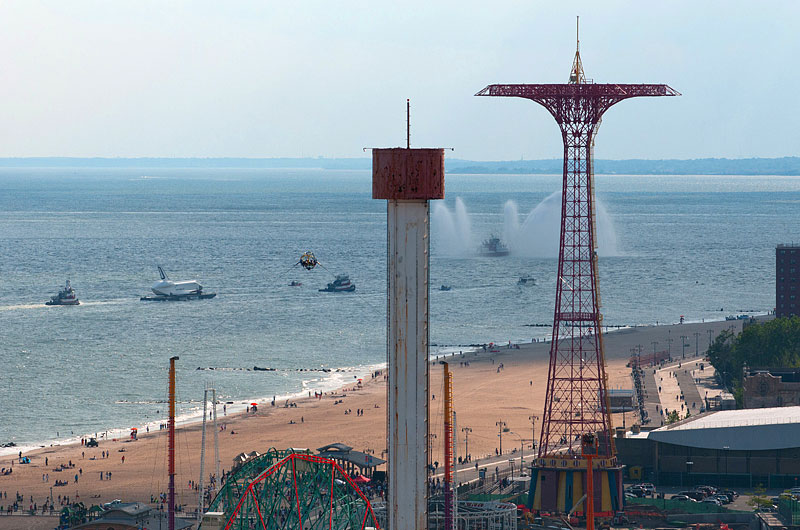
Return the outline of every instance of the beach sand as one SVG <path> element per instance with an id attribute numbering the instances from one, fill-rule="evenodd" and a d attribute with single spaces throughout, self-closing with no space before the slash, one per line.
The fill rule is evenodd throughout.
<path id="1" fill-rule="evenodd" d="M 13 475 L 0 476 L 0 491 L 9 494 L 0 504 L 6 506 L 17 491 L 24 495 L 26 509 L 30 496 L 39 505 L 48 497 L 55 479 L 68 481 L 68 485 L 52 488 L 53 496 L 67 495 L 88 505 L 116 500 L 149 502 L 151 497 L 167 491 L 167 432 L 159 431 L 140 435 L 138 440 L 101 441 L 98 448 L 86 448 L 79 445 L 46 447 L 26 454 L 32 461 L 26 465 L 18 465 L 16 456 L 0 457 L 0 467 L 13 466 Z M 511 431 L 503 434 L 503 452 L 520 447 L 520 438 L 529 441 L 532 435 L 531 415 L 542 417 L 548 365 L 549 343 L 528 343 L 512 349 L 500 345 L 495 353 L 474 352 L 446 358 L 454 374 L 454 399 L 459 435 L 458 454 L 464 455 L 466 450 L 462 427 L 470 427 L 469 452 L 474 460 L 494 453 L 499 444 L 497 422 L 503 421 Z M 316 449 L 330 443 L 342 442 L 358 450 L 371 450 L 379 458 L 385 448 L 385 382 L 382 374 L 366 382 L 361 390 L 350 386 L 320 399 L 298 399 L 292 408 L 261 406 L 256 414 L 243 414 L 218 418 L 226 429 L 218 433 L 221 468 L 230 469 L 232 460 L 238 453 L 288 447 Z M 668 338 L 674 338 L 671 348 L 673 358 L 681 356 L 681 335 L 686 336 L 691 346 L 685 348 L 687 357 L 694 355 L 696 339 L 702 355 L 709 342 L 708 329 L 714 335 L 725 329 L 741 330 L 741 320 L 664 326 L 646 326 L 612 331 L 604 336 L 609 388 L 633 388 L 627 365 L 633 348 L 641 347 L 643 360 L 657 340 L 656 350 L 667 350 Z M 201 432 L 199 423 L 180 427 L 177 432 L 177 500 L 191 511 L 196 506 L 197 494 L 189 488 L 189 480 L 198 481 Z M 431 369 L 431 432 L 441 433 L 443 412 L 442 367 L 435 363 Z M 206 473 L 213 472 L 213 434 L 208 431 Z M 440 461 L 443 437 L 440 433 L 433 441 L 434 459 Z M 12 528 L 19 517 L 0 516 L 0 528 Z M 76 467 L 58 472 L 55 468 L 71 461 Z M 111 480 L 100 480 L 100 474 L 111 471 Z M 535 439 L 539 438 L 540 420 L 536 420 Z M 628 413 L 627 424 L 632 425 L 634 414 Z M 621 415 L 615 415 L 614 424 L 621 425 Z M 107 459 L 100 458 L 102 450 L 111 453 Z M 49 473 L 49 482 L 42 482 L 43 473 Z M 356 409 L 364 409 L 363 417 L 355 414 Z M 78 483 L 73 482 L 76 472 L 80 475 Z M 19 528 L 34 528 L 30 522 Z M 500 362 L 505 368 L 497 373 Z M 52 527 L 51 520 L 43 528 Z"/>

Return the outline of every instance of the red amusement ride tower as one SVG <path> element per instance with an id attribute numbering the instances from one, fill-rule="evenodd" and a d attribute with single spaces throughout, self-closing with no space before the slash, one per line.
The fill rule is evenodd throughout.
<path id="1" fill-rule="evenodd" d="M 613 105 L 628 98 L 644 96 L 675 96 L 680 94 L 668 86 L 661 84 L 596 84 L 585 79 L 578 46 L 568 84 L 534 84 L 490 85 L 475 95 L 526 98 L 544 106 L 556 120 L 561 130 L 564 148 L 561 229 L 553 329 L 547 390 L 538 456 L 532 470 L 530 504 L 532 509 L 567 512 L 579 503 L 583 494 L 594 490 L 594 514 L 611 514 L 622 507 L 622 486 L 621 467 L 617 464 L 606 390 L 606 378 L 601 331 L 602 319 L 598 283 L 593 162 L 594 137 L 600 124 L 603 113 Z M 586 484 L 587 459 L 581 453 L 581 437 L 591 433 L 597 437 L 597 449 L 593 461 L 593 488 Z M 577 506 L 577 512 L 586 512 L 584 506 Z"/>

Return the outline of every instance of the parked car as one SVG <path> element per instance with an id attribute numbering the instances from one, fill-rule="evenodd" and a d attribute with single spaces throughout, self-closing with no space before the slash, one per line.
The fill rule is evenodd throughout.
<path id="1" fill-rule="evenodd" d="M 700 491 L 703 491 L 706 495 L 707 496 L 713 495 L 717 492 L 716 488 L 715 488 L 711 486 L 699 485 L 701 486 L 697 486 L 693 489 Z"/>
<path id="2" fill-rule="evenodd" d="M 715 498 L 713 497 L 707 497 L 701 501 L 702 503 L 711 504 L 718 506 L 721 506 L 721 502 Z"/>
<path id="3" fill-rule="evenodd" d="M 716 499 L 722 504 L 729 504 L 733 501 L 727 495 L 721 494 L 717 494 L 711 497 L 712 498 Z"/>
<path id="4" fill-rule="evenodd" d="M 703 499 L 708 496 L 703 491 L 697 490 L 690 490 L 692 491 L 680 492 L 699 502 L 703 500 Z"/>
<path id="5" fill-rule="evenodd" d="M 676 494 L 671 497 L 670 500 L 682 501 L 689 502 L 698 502 L 686 495 Z"/>
<path id="6" fill-rule="evenodd" d="M 721 490 L 720 493 L 727 495 L 733 500 L 735 500 L 735 498 L 739 497 L 739 494 L 733 490 L 727 489 L 723 490 Z"/>
<path id="7" fill-rule="evenodd" d="M 630 486 L 632 487 L 628 487 L 625 491 L 626 493 L 630 493 L 636 496 L 637 497 L 645 497 L 646 493 L 644 489 L 639 486 Z"/>
<path id="8" fill-rule="evenodd" d="M 654 495 L 656 490 L 655 486 L 651 483 L 643 483 L 638 486 L 644 489 L 648 496 L 649 495 Z"/>

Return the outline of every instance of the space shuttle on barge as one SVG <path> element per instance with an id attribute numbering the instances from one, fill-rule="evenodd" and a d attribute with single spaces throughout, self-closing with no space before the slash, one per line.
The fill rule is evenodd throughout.
<path id="1" fill-rule="evenodd" d="M 203 287 L 196 280 L 184 281 L 171 281 L 161 266 L 158 266 L 160 279 L 153 284 L 151 289 L 155 296 L 143 296 L 139 300 L 148 301 L 175 301 L 197 299 L 207 299 L 215 297 L 217 293 L 203 293 Z"/>

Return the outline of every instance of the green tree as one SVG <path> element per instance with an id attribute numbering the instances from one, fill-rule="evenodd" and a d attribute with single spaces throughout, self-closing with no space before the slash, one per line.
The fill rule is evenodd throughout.
<path id="1" fill-rule="evenodd" d="M 743 371 L 745 365 L 751 368 L 800 368 L 800 317 L 775 319 L 767 322 L 749 325 L 740 333 L 736 335 L 729 331 L 723 331 L 709 348 L 707 356 L 726 386 L 730 389 L 741 406 L 742 395 Z"/>
<path id="2" fill-rule="evenodd" d="M 766 491 L 760 483 L 754 488 L 753 495 L 746 503 L 754 509 L 754 510 L 761 507 L 767 507 L 772 506 L 772 502 L 766 495 Z"/>

